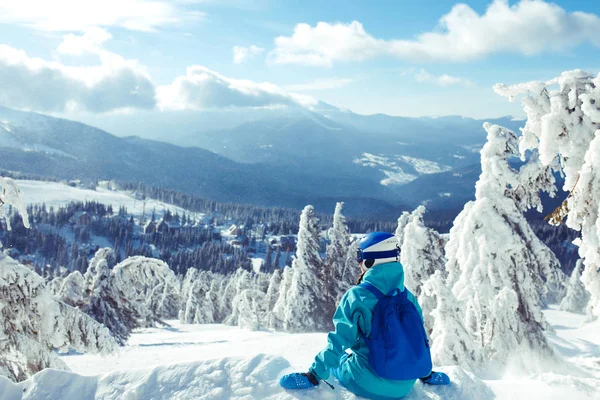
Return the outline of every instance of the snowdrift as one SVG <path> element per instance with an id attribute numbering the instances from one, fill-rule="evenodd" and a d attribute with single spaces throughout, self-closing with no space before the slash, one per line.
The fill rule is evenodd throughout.
<path id="1" fill-rule="evenodd" d="M 236 399 L 278 399 L 357 399 L 357 397 L 340 387 L 338 382 L 332 381 L 336 388 L 332 390 L 324 385 L 308 391 L 287 392 L 281 389 L 278 384 L 279 376 L 290 371 L 290 363 L 282 357 L 261 354 L 248 358 L 224 358 L 191 363 L 168 365 L 146 370 L 142 369 L 116 372 L 101 376 L 83 376 L 71 372 L 47 369 L 19 384 L 15 384 L 0 376 L 0 400 L 86 400 L 90 399 L 107 400 L 146 400 L 177 399 L 181 400 Z M 485 383 L 458 367 L 443 368 L 453 381 L 450 387 L 434 387 L 415 384 L 415 390 L 405 399 L 466 400 L 494 399 L 494 394 Z"/>

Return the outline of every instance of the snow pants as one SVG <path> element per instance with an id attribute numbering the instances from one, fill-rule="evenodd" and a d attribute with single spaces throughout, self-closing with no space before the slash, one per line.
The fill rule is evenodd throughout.
<path id="1" fill-rule="evenodd" d="M 336 369 L 331 368 L 331 373 L 340 383 L 343 386 L 349 391 L 358 396 L 373 400 L 398 400 L 404 397 L 391 397 L 383 396 L 371 393 L 365 390 L 360 387 L 359 383 L 355 382 L 351 380 L 342 380 L 341 377 L 342 368 L 343 364 L 348 360 L 349 354 L 345 353 L 340 359 L 340 364 Z"/>

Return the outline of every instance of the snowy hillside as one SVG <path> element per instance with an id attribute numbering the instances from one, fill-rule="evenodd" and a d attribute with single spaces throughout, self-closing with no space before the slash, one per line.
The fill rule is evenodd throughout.
<path id="1" fill-rule="evenodd" d="M 133 334 L 128 345 L 117 354 L 107 357 L 73 354 L 62 357 L 73 372 L 46 370 L 20 384 L 13 384 L 0 377 L 0 400 L 34 399 L 61 400 L 97 399 L 277 399 L 358 399 L 333 381 L 334 391 L 323 385 L 312 391 L 285 393 L 278 385 L 278 377 L 292 370 L 305 370 L 327 339 L 324 333 L 294 334 L 266 332 L 254 332 L 221 325 L 182 325 L 177 321 L 171 321 L 172 328 L 140 330 Z M 582 326 L 583 316 L 550 309 L 544 313 L 557 332 L 548 338 L 567 361 L 564 366 L 541 366 L 538 374 L 525 376 L 516 371 L 507 371 L 501 379 L 483 381 L 458 367 L 450 366 L 439 368 L 450 375 L 454 383 L 448 388 L 427 387 L 417 383 L 413 391 L 406 399 L 467 400 L 495 399 L 500 400 L 579 400 L 600 398 L 600 321 Z"/>
<path id="2" fill-rule="evenodd" d="M 16 181 L 22 192 L 27 205 L 45 203 L 47 207 L 53 207 L 57 208 L 66 205 L 71 202 L 77 201 L 81 202 L 94 201 L 101 203 L 107 206 L 111 205 L 116 211 L 122 206 L 126 207 L 129 213 L 140 217 L 144 212 L 149 215 L 154 209 L 159 217 L 168 210 L 173 213 L 184 214 L 185 210 L 176 206 L 152 199 L 143 200 L 136 198 L 135 194 L 125 191 L 110 190 L 104 187 L 98 187 L 94 190 L 83 188 L 70 186 L 66 184 L 58 182 L 50 182 L 27 180 L 18 180 Z"/>

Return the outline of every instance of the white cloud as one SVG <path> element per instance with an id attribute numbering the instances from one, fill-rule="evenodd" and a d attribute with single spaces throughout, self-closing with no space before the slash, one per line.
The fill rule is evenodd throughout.
<path id="1" fill-rule="evenodd" d="M 0 45 L 0 104 L 14 108 L 53 112 L 76 111 L 105 112 L 126 108 L 155 108 L 155 88 L 145 70 L 133 60 L 128 60 L 102 49 L 100 45 L 111 37 L 103 30 L 94 30 L 81 36 L 67 35 L 59 47 L 59 53 L 78 55 L 88 53 L 100 55 L 100 64 L 92 66 L 69 66 L 61 63 L 28 56 L 25 52 L 5 45 Z"/>
<path id="2" fill-rule="evenodd" d="M 420 82 L 426 82 L 435 84 L 441 86 L 446 86 L 459 85 L 467 87 L 471 87 L 475 85 L 470 81 L 464 78 L 456 77 L 449 75 L 445 74 L 438 76 L 434 76 L 422 69 L 415 74 L 416 80 Z"/>
<path id="3" fill-rule="evenodd" d="M 348 24 L 319 22 L 314 28 L 307 24 L 297 24 L 291 37 L 282 36 L 275 38 L 275 48 L 269 55 L 269 60 L 275 63 L 289 63 L 309 65 L 330 66 L 335 61 L 362 60 L 376 56 L 387 55 L 414 61 L 467 61 L 495 53 L 515 53 L 527 55 L 568 50 L 584 43 L 600 47 L 600 16 L 582 12 L 568 12 L 559 6 L 539 0 L 523 0 L 512 6 L 505 0 L 494 0 L 484 14 L 480 15 L 466 4 L 456 4 L 449 13 L 441 17 L 437 30 L 420 34 L 414 39 L 402 39 L 388 40 L 378 39 L 367 33 L 360 22 L 354 21 Z"/>
<path id="4" fill-rule="evenodd" d="M 241 80 L 229 78 L 201 66 L 188 67 L 186 75 L 178 77 L 169 85 L 157 87 L 157 96 L 159 107 L 164 110 L 169 109 L 179 110 L 242 107 L 264 107 L 293 105 L 312 106 L 318 103 L 312 97 L 289 93 L 281 88 L 268 82 L 258 83 L 247 80 Z"/>
<path id="5" fill-rule="evenodd" d="M 312 81 L 299 84 L 292 84 L 284 86 L 285 89 L 289 91 L 295 91 L 299 92 L 308 91 L 327 90 L 341 88 L 347 86 L 353 82 L 353 79 L 343 78 L 329 78 L 327 79 L 317 79 Z"/>
<path id="6" fill-rule="evenodd" d="M 363 60 L 381 53 L 384 41 L 378 40 L 366 33 L 361 23 L 356 20 L 348 24 L 319 22 L 314 28 L 307 24 L 297 24 L 294 30 L 294 34 L 290 37 L 280 36 L 275 39 L 276 48 L 269 55 L 270 60 L 276 63 L 283 63 L 302 64 L 318 66 L 330 66 L 334 60 Z"/>
<path id="7" fill-rule="evenodd" d="M 98 54 L 102 52 L 102 44 L 112 38 L 112 35 L 102 28 L 96 27 L 85 29 L 83 35 L 76 35 L 72 33 L 63 36 L 63 40 L 58 46 L 57 51 L 62 54 L 76 55 L 91 54 Z"/>
<path id="8" fill-rule="evenodd" d="M 18 24 L 40 30 L 55 31 L 82 31 L 97 26 L 106 27 L 115 26 L 137 31 L 151 31 L 161 26 L 172 24 L 187 20 L 196 20 L 203 17 L 205 13 L 194 11 L 193 2 L 158 0 L 26 0 L 0 1 L 0 23 Z"/>
<path id="9" fill-rule="evenodd" d="M 233 61 L 236 65 L 244 62 L 251 58 L 264 52 L 264 48 L 261 48 L 254 45 L 249 46 L 251 47 L 234 46 L 232 52 L 233 50 Z"/>

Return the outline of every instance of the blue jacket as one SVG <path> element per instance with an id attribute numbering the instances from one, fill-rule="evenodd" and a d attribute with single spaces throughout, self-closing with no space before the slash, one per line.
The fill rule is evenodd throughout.
<path id="1" fill-rule="evenodd" d="M 358 395 L 374 399 L 401 398 L 410 392 L 416 380 L 400 381 L 394 381 L 381 378 L 372 371 L 368 363 L 369 350 L 361 332 L 369 337 L 371 330 L 372 314 L 377 302 L 376 297 L 366 289 L 357 286 L 348 290 L 342 298 L 333 318 L 335 330 L 328 334 L 328 345 L 316 357 L 311 369 L 322 381 L 330 376 L 331 369 L 339 369 L 337 374 L 344 386 Z M 404 273 L 402 265 L 398 262 L 392 262 L 374 266 L 365 273 L 363 281 L 370 283 L 384 293 L 389 293 L 396 288 L 404 290 Z M 408 298 L 416 307 L 422 319 L 422 311 L 416 299 L 412 293 L 408 292 Z M 340 361 L 345 354 L 346 349 L 350 349 L 353 353 L 346 359 Z"/>

